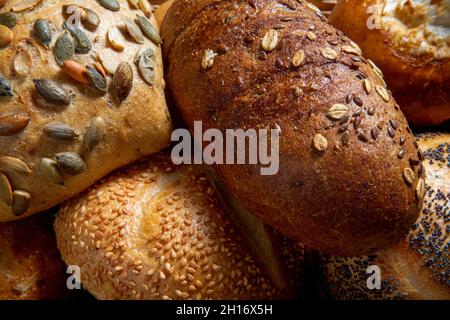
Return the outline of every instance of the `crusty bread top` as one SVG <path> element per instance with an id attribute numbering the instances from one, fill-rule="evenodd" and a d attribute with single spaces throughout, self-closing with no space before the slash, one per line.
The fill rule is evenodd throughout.
<path id="1" fill-rule="evenodd" d="M 315 248 L 339 254 L 352 254 L 373 251 L 389 245 L 400 239 L 415 220 L 419 210 L 415 193 L 420 176 L 419 155 L 415 140 L 403 115 L 385 85 L 381 73 L 375 65 L 361 56 L 359 47 L 327 23 L 322 14 L 303 1 L 289 1 L 259 0 L 250 2 L 210 0 L 178 0 L 170 7 L 161 29 L 168 78 L 174 98 L 188 126 L 192 127 L 194 120 L 203 120 L 203 128 L 234 129 L 262 128 L 271 129 L 280 128 L 280 172 L 274 176 L 260 176 L 259 166 L 245 165 L 226 165 L 218 167 L 225 184 L 245 207 L 282 232 Z M 278 35 L 275 48 L 263 48 L 262 39 L 270 39 L 270 34 Z M 209 49 L 215 54 L 206 69 L 202 65 Z M 335 114 L 336 109 L 343 108 L 344 116 Z M 326 150 L 323 143 L 325 137 L 327 144 Z"/>
<path id="2" fill-rule="evenodd" d="M 16 11 L 17 24 L 10 29 L 14 36 L 10 44 L 0 49 L 0 73 L 12 87 L 12 97 L 0 97 L 1 110 L 0 115 L 0 156 L 12 157 L 16 163 L 20 162 L 28 168 L 19 172 L 1 166 L 0 170 L 5 174 L 12 191 L 19 190 L 27 193 L 18 195 L 25 199 L 29 197 L 28 210 L 24 207 L 14 210 L 11 201 L 0 201 L 0 222 L 21 218 L 52 206 L 78 193 L 111 171 L 141 157 L 165 148 L 170 141 L 171 123 L 164 96 L 164 86 L 162 62 L 159 45 L 145 36 L 140 44 L 123 29 L 124 23 L 123 17 L 127 17 L 134 21 L 137 15 L 145 16 L 142 10 L 131 8 L 127 0 L 120 0 L 120 10 L 116 12 L 107 9 L 94 0 L 40 0 L 28 9 L 21 11 L 22 1 L 11 0 L 1 9 L 1 13 Z M 63 25 L 69 18 L 63 9 L 69 3 L 93 10 L 101 21 L 97 28 L 88 28 L 83 20 L 80 28 L 92 44 L 92 49 L 86 54 L 76 53 L 71 59 L 77 62 L 71 68 L 58 66 L 55 57 L 56 41 L 63 33 Z M 107 70 L 108 91 L 104 93 L 95 90 L 91 83 L 85 84 L 73 79 L 71 75 L 79 76 L 77 68 L 87 66 L 94 67 L 95 62 L 100 72 Z M 42 91 L 49 90 L 41 84 L 41 94 L 34 79 L 48 79 L 61 86 L 67 91 L 61 96 L 72 99 L 70 105 L 54 105 L 42 98 Z M 136 62 L 137 51 L 147 47 L 153 49 L 154 75 L 154 84 L 146 83 Z M 76 152 L 85 164 L 66 161 L 65 171 L 51 174 L 49 170 L 50 162 L 56 160 L 56 153 Z M 35 24 L 39 18 L 50 22 L 52 39 L 48 49 L 38 40 Z M 113 49 L 107 32 L 114 26 L 122 28 L 116 32 L 124 45 L 123 51 Z M 45 132 L 44 127 L 56 124 L 65 124 L 74 130 L 65 137 L 53 127 Z M 15 73 L 15 61 L 24 66 L 23 60 L 32 62 L 24 74 Z M 121 68 L 122 72 L 115 72 L 119 63 L 126 63 L 131 67 L 132 83 L 126 67 Z M 24 126 L 19 130 L 8 129 L 7 123 Z M 84 172 L 76 176 L 66 173 L 72 167 L 77 167 L 74 173 Z M 41 166 L 41 158 L 48 158 L 46 165 Z M 153 16 L 149 16 L 152 25 L 156 26 Z M 83 71 L 81 81 L 88 79 Z M 11 119 L 11 114 L 21 115 Z M 114 73 L 121 75 L 114 77 Z"/>

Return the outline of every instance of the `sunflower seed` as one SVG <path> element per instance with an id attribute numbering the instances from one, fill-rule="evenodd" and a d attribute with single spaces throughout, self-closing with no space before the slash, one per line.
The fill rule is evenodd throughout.
<path id="1" fill-rule="evenodd" d="M 77 153 L 71 152 L 63 152 L 65 153 L 60 153 L 55 155 L 56 161 L 57 163 L 59 168 L 64 172 L 70 175 L 78 175 L 86 171 L 86 164 Z"/>
<path id="2" fill-rule="evenodd" d="M 389 102 L 390 98 L 390 97 L 387 91 L 384 87 L 377 85 L 375 88 L 376 91 L 379 95 L 385 102 Z"/>
<path id="3" fill-rule="evenodd" d="M 3 25 L 0 25 L 0 47 L 4 47 L 10 44 L 12 41 L 14 37 L 14 34 L 12 30 L 11 30 L 7 27 Z"/>
<path id="4" fill-rule="evenodd" d="M 54 52 L 55 59 L 59 66 L 63 66 L 64 61 L 67 60 L 71 59 L 72 57 L 75 53 L 75 49 L 76 45 L 75 41 L 71 35 L 69 31 L 63 31 L 63 32 L 58 39 L 57 39 L 53 50 Z"/>
<path id="5" fill-rule="evenodd" d="M 303 50 L 299 50 L 295 52 L 293 57 L 292 64 L 295 68 L 299 67 L 303 62 L 305 57 L 304 51 Z"/>
<path id="6" fill-rule="evenodd" d="M 141 29 L 145 36 L 155 43 L 157 45 L 161 44 L 161 38 L 157 30 L 151 23 L 148 19 L 142 16 L 138 15 L 136 15 L 136 22 L 137 24 Z"/>
<path id="7" fill-rule="evenodd" d="M 86 66 L 87 74 L 89 81 L 93 87 L 97 90 L 101 92 L 106 92 L 108 87 L 107 82 L 104 76 L 96 70 L 96 68 L 90 66 Z"/>
<path id="8" fill-rule="evenodd" d="M 13 12 L 20 12 L 33 8 L 39 4 L 43 0 L 22 0 L 22 1 L 15 5 L 11 10 Z"/>
<path id="9" fill-rule="evenodd" d="M 371 131 L 371 135 L 374 140 L 378 140 L 377 139 L 379 135 L 379 131 L 378 128 L 373 128 Z"/>
<path id="10" fill-rule="evenodd" d="M 118 51 L 123 51 L 125 47 L 125 39 L 120 31 L 117 26 L 113 26 L 108 29 L 108 34 L 107 32 L 109 42 L 113 48 L 114 49 Z"/>
<path id="11" fill-rule="evenodd" d="M 0 157 L 0 170 L 11 173 L 19 172 L 18 173 L 29 175 L 32 171 L 31 170 L 26 163 L 19 159 L 14 157 L 8 156 L 4 156 Z"/>
<path id="12" fill-rule="evenodd" d="M 18 133 L 22 131 L 28 124 L 30 120 L 27 114 L 23 113 L 9 113 L 11 114 L 1 115 L 0 118 L 0 136 L 10 136 Z"/>
<path id="13" fill-rule="evenodd" d="M 409 168 L 405 168 L 403 174 L 404 179 L 407 184 L 411 186 L 413 185 L 415 179 L 415 175 L 413 171 Z"/>
<path id="14" fill-rule="evenodd" d="M 374 115 L 376 110 L 375 111 L 375 107 L 370 107 L 368 111 L 368 115 Z"/>
<path id="15" fill-rule="evenodd" d="M 403 149 L 401 149 L 398 154 L 398 157 L 399 159 L 403 159 L 405 155 L 405 150 Z"/>
<path id="16" fill-rule="evenodd" d="M 367 135 L 363 130 L 359 130 L 358 134 L 358 138 L 362 141 L 364 142 L 368 142 L 369 140 L 368 136 Z"/>
<path id="17" fill-rule="evenodd" d="M 104 137 L 106 129 L 106 125 L 102 117 L 96 117 L 90 124 L 87 129 L 86 132 L 84 139 L 84 144 L 87 151 L 90 152 L 99 144 Z"/>
<path id="18" fill-rule="evenodd" d="M 140 73 L 143 78 L 148 84 L 153 85 L 155 81 L 156 74 L 154 70 L 156 65 L 154 61 L 153 60 L 154 53 L 152 49 L 150 48 L 146 48 L 140 56 L 138 60 L 138 66 Z"/>
<path id="19" fill-rule="evenodd" d="M 383 78 L 383 73 L 375 64 L 372 60 L 368 59 L 367 58 L 368 63 L 374 72 L 381 78 Z"/>
<path id="20" fill-rule="evenodd" d="M 328 145 L 328 143 L 326 139 L 323 135 L 319 134 L 317 134 L 314 136 L 313 143 L 315 148 L 319 151 L 324 151 L 327 149 Z"/>
<path id="21" fill-rule="evenodd" d="M 1 73 L 0 74 L 0 96 L 6 97 L 7 96 L 12 97 L 13 95 L 12 88 L 9 82 L 5 79 Z"/>
<path id="22" fill-rule="evenodd" d="M 13 192 L 13 196 L 12 211 L 15 216 L 20 216 L 22 215 L 28 210 L 30 201 L 31 200 L 31 196 L 28 192 L 21 190 L 16 190 Z"/>
<path id="23" fill-rule="evenodd" d="M 337 54 L 333 49 L 326 47 L 321 49 L 321 53 L 324 58 L 331 60 L 336 60 L 338 55 Z"/>
<path id="24" fill-rule="evenodd" d="M 139 9 L 143 12 L 145 16 L 150 17 L 152 13 L 153 9 L 152 6 L 148 0 L 138 0 L 138 5 Z"/>
<path id="25" fill-rule="evenodd" d="M 395 131 L 390 127 L 388 127 L 387 132 L 388 130 L 388 134 L 391 138 L 395 138 Z"/>
<path id="26" fill-rule="evenodd" d="M 34 24 L 33 28 L 34 36 L 41 44 L 48 48 L 49 48 L 52 41 L 52 33 L 50 24 L 48 20 L 42 19 L 38 19 Z"/>
<path id="27" fill-rule="evenodd" d="M 63 177 L 61 172 L 55 160 L 48 158 L 41 158 L 39 164 L 39 168 L 45 178 L 52 183 L 58 185 L 63 186 L 65 185 Z"/>
<path id="28" fill-rule="evenodd" d="M 39 96 L 48 102 L 56 105 L 61 106 L 69 105 L 71 102 L 71 97 L 68 91 L 61 86 L 55 82 L 51 80 L 41 79 L 34 79 L 33 81 L 37 92 Z"/>
<path id="29" fill-rule="evenodd" d="M 54 123 L 52 124 L 48 124 L 44 126 L 43 131 L 47 136 L 53 139 L 60 140 L 75 140 L 78 138 L 78 134 L 75 133 L 74 129 L 73 129 L 67 125 L 62 123 Z"/>
<path id="30" fill-rule="evenodd" d="M 86 14 L 86 16 L 82 21 L 82 23 L 88 30 L 93 31 L 97 29 L 100 24 L 100 19 L 98 15 L 92 10 L 87 8 L 83 8 Z"/>
<path id="31" fill-rule="evenodd" d="M 64 26 L 70 33 L 75 43 L 75 52 L 79 54 L 87 54 L 92 48 L 92 44 L 88 37 L 87 36 L 81 29 L 72 27 L 66 22 L 65 21 Z"/>
<path id="32" fill-rule="evenodd" d="M 3 12 L 5 13 L 0 13 L 0 25 L 3 25 L 11 29 L 17 24 L 17 16 L 15 13 L 11 12 Z"/>
<path id="33" fill-rule="evenodd" d="M 273 51 L 277 46 L 278 44 L 278 33 L 276 30 L 272 29 L 268 31 L 267 31 L 263 38 L 262 37 L 261 45 L 264 51 L 269 52 Z"/>
<path id="34" fill-rule="evenodd" d="M 424 196 L 425 192 L 425 184 L 423 179 L 419 179 L 416 188 L 416 195 L 418 202 L 421 202 Z"/>
<path id="35" fill-rule="evenodd" d="M 9 206 L 13 205 L 12 204 L 13 198 L 13 194 L 12 189 L 10 183 L 8 179 L 4 173 L 0 172 L 0 201 Z"/>
<path id="36" fill-rule="evenodd" d="M 141 30 L 130 18 L 126 17 L 123 18 L 125 25 L 125 26 L 129 34 L 134 41 L 141 44 L 144 43 L 144 36 L 141 31 Z"/>
<path id="37" fill-rule="evenodd" d="M 110 56 L 107 50 L 103 50 L 99 52 L 98 57 L 102 65 L 107 73 L 113 75 L 115 72 L 118 66 L 118 65 L 117 61 Z"/>
<path id="38" fill-rule="evenodd" d="M 201 65 L 203 69 L 206 69 L 211 68 L 214 62 L 214 59 L 217 54 L 213 52 L 214 51 L 207 49 L 209 50 L 205 50 L 204 55 L 202 59 Z"/>
<path id="39" fill-rule="evenodd" d="M 117 97 L 120 103 L 127 98 L 131 91 L 133 82 L 133 72 L 131 67 L 128 62 L 123 62 L 118 66 L 113 78 L 114 90 Z"/>
<path id="40" fill-rule="evenodd" d="M 89 84 L 89 80 L 88 80 L 86 68 L 77 62 L 73 60 L 65 60 L 63 64 L 63 68 L 66 73 L 70 75 L 73 79 L 81 83 L 85 84 Z"/>
<path id="41" fill-rule="evenodd" d="M 25 77 L 29 75 L 32 65 L 32 57 L 30 53 L 24 49 L 19 49 L 16 53 L 13 59 L 13 69 L 16 74 L 22 77 Z"/>
<path id="42" fill-rule="evenodd" d="M 98 3 L 105 8 L 112 11 L 119 11 L 120 9 L 120 5 L 118 1 L 116 0 L 97 0 Z"/>
<path id="43" fill-rule="evenodd" d="M 347 117 L 349 114 L 349 110 L 347 106 L 343 104 L 335 104 L 328 110 L 327 115 L 328 117 L 334 120 L 340 120 L 343 118 Z"/>
<path id="44" fill-rule="evenodd" d="M 342 136 L 342 141 L 343 145 L 348 145 L 350 140 L 350 135 L 349 131 L 345 131 Z"/>
<path id="45" fill-rule="evenodd" d="M 370 80 L 368 79 L 364 79 L 363 84 L 364 89 L 368 95 L 369 94 L 370 94 L 372 90 L 372 86 Z"/>

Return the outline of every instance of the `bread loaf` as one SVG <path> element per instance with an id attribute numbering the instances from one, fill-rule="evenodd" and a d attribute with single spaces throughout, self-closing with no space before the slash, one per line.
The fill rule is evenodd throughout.
<path id="1" fill-rule="evenodd" d="M 421 136 L 419 143 L 421 148 L 425 155 L 426 159 L 423 163 L 426 177 L 425 182 L 425 190 L 424 207 L 417 221 L 412 227 L 406 240 L 394 247 L 372 256 L 348 258 L 322 256 L 320 266 L 322 277 L 322 290 L 328 297 L 345 300 L 362 299 L 413 299 L 426 300 L 450 299 L 450 258 L 449 249 L 450 223 L 449 219 L 450 187 L 450 134 L 432 134 Z M 381 286 L 379 290 L 367 288 L 367 280 L 373 271 L 367 273 L 368 266 L 378 266 L 381 273 Z"/>
<path id="2" fill-rule="evenodd" d="M 199 166 L 172 166 L 170 158 L 164 154 L 158 154 L 122 169 L 105 178 L 79 196 L 63 204 L 55 223 L 58 245 L 66 264 L 80 266 L 82 285 L 98 299 L 263 299 L 292 297 L 301 286 L 303 259 L 303 247 L 283 237 L 277 237 L 253 225 L 259 232 L 259 242 L 267 245 L 252 247 L 230 218 L 230 213 L 219 202 L 216 194 Z M 264 259 L 273 258 L 265 265 L 259 262 L 255 248 L 261 249 L 258 254 Z"/>
<path id="3" fill-rule="evenodd" d="M 171 123 L 164 97 L 164 85 L 160 43 L 154 18 L 148 13 L 148 21 L 142 10 L 132 8 L 127 1 L 38 0 L 34 1 L 10 0 L 0 11 L 0 20 L 8 23 L 7 33 L 12 35 L 12 40 L 0 49 L 0 175 L 1 179 L 0 222 L 21 218 L 53 206 L 78 193 L 108 173 L 141 157 L 163 149 L 170 143 Z M 117 9 L 111 4 L 119 4 Z"/>
<path id="4" fill-rule="evenodd" d="M 226 186 L 244 207 L 284 234 L 314 248 L 341 255 L 350 255 L 373 252 L 392 244 L 404 236 L 419 212 L 416 190 L 421 177 L 418 148 L 404 117 L 395 101 L 372 65 L 362 56 L 358 46 L 330 25 L 319 11 L 305 1 L 258 0 L 249 2 L 210 0 L 177 0 L 169 9 L 161 29 L 168 81 L 176 103 L 188 127 L 192 129 L 195 120 L 202 120 L 204 129 L 217 128 L 223 132 L 227 129 L 280 129 L 280 171 L 274 176 L 260 176 L 261 165 L 223 165 L 216 168 Z M 212 50 L 207 69 L 202 61 Z"/>
<path id="5" fill-rule="evenodd" d="M 450 1 L 415 0 L 411 1 L 344 0 L 339 2 L 330 18 L 331 23 L 359 44 L 366 57 L 373 60 L 384 74 L 386 80 L 401 108 L 409 122 L 417 126 L 428 126 L 438 124 L 450 119 Z"/>

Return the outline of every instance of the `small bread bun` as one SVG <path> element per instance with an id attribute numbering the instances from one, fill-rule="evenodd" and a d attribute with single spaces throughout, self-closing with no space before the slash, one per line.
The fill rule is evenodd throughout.
<path id="1" fill-rule="evenodd" d="M 64 299 L 69 297 L 69 291 L 66 286 L 66 282 L 65 267 L 56 246 L 55 236 L 52 226 L 52 216 L 47 213 L 38 216 L 11 223 L 4 223 L 0 224 L 0 300 L 39 300 Z"/>
<path id="2" fill-rule="evenodd" d="M 419 126 L 434 125 L 450 119 L 450 1 L 413 0 L 409 1 L 381 0 L 343 0 L 338 3 L 330 17 L 330 22 L 345 33 L 360 46 L 366 56 L 374 61 L 384 74 L 385 78 L 395 97 L 410 123 Z"/>
<path id="3" fill-rule="evenodd" d="M 341 258 L 337 257 L 322 257 L 322 267 L 323 287 L 325 294 L 333 298 L 349 300 L 356 299 L 450 299 L 450 193 L 450 134 L 433 134 L 422 136 L 418 142 L 427 159 L 423 163 L 426 176 L 424 208 L 405 241 L 394 247 L 373 256 L 367 257 Z M 372 265 L 380 266 L 381 273 L 381 290 L 369 290 L 365 284 L 370 274 L 366 274 L 366 268 Z"/>
<path id="4" fill-rule="evenodd" d="M 166 148 L 170 142 L 171 122 L 164 96 L 164 84 L 160 42 L 155 20 L 150 12 L 145 23 L 144 11 L 130 7 L 130 1 L 119 0 L 120 8 L 116 11 L 115 7 L 106 8 L 115 1 L 75 0 L 56 0 L 34 1 L 10 0 L 0 11 L 0 15 L 12 11 L 4 20 L 11 28 L 0 25 L 14 38 L 0 50 L 0 192 L 6 196 L 0 198 L 0 222 L 22 218 L 49 208 L 80 192 L 110 172 L 137 159 Z M 137 15 L 141 16 L 143 27 L 138 27 Z M 76 26 L 77 16 L 82 23 Z M 5 36 L 0 33 L 0 43 Z M 150 37 L 141 30 L 148 30 Z"/>
<path id="5" fill-rule="evenodd" d="M 164 2 L 155 10 L 154 16 L 155 14 L 156 23 L 157 21 L 158 26 L 161 26 L 163 20 L 168 10 L 172 4 L 174 0 L 168 0 Z"/>
<path id="6" fill-rule="evenodd" d="M 302 272 L 302 248 L 285 239 L 275 238 L 272 245 L 279 246 L 276 254 L 286 267 L 288 284 L 281 287 L 276 285 L 261 267 L 242 234 L 231 221 L 229 215 L 219 203 L 214 190 L 198 166 L 172 166 L 169 157 L 159 154 L 122 169 L 104 179 L 79 196 L 63 204 L 55 223 L 58 246 L 67 265 L 80 265 L 82 285 L 98 299 L 258 299 L 283 298 L 291 296 L 294 287 L 298 288 Z M 271 261 L 275 266 L 280 261 Z"/>

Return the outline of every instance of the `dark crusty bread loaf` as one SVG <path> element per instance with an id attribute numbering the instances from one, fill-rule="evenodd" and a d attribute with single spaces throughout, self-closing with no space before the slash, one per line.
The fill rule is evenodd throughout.
<path id="1" fill-rule="evenodd" d="M 319 267 L 321 278 L 321 287 L 324 294 L 329 297 L 342 300 L 361 299 L 428 299 L 432 300 L 443 299 L 450 299 L 450 156 L 450 134 L 427 134 L 420 138 L 419 144 L 426 157 L 424 164 L 426 190 L 423 209 L 417 221 L 410 230 L 408 236 L 405 240 L 394 247 L 372 256 L 347 258 L 321 256 L 319 262 Z M 381 290 L 368 290 L 366 283 L 370 275 L 365 272 L 370 265 L 377 265 L 381 272 Z"/>
<path id="2" fill-rule="evenodd" d="M 374 251 L 392 244 L 401 238 L 415 220 L 419 211 L 416 190 L 421 174 L 418 149 L 404 116 L 372 66 L 361 56 L 358 46 L 327 23 L 321 13 L 304 1 L 270 0 L 238 1 L 206 0 L 178 0 L 170 7 L 161 29 L 169 84 L 175 100 L 188 126 L 192 128 L 194 120 L 202 120 L 204 128 L 232 129 L 265 128 L 281 128 L 280 147 L 280 172 L 273 176 L 260 176 L 260 166 L 244 165 L 226 165 L 216 167 L 227 187 L 246 208 L 283 233 L 317 249 L 342 255 L 360 254 Z M 202 65 L 207 49 L 217 53 L 206 70 Z"/>

